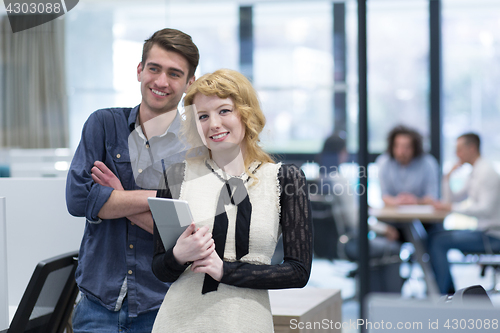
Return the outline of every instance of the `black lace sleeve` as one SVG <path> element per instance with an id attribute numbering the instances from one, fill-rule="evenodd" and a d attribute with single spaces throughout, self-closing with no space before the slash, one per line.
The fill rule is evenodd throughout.
<path id="1" fill-rule="evenodd" d="M 169 249 L 166 251 L 164 247 L 155 223 L 154 224 L 154 231 L 153 235 L 154 247 L 154 255 L 152 263 L 152 270 L 155 276 L 160 280 L 164 282 L 174 282 L 184 271 L 189 265 L 182 265 L 177 262 L 173 254 L 173 248 Z M 157 197 L 168 198 L 178 197 L 178 195 L 173 194 L 177 188 L 180 188 L 181 179 L 184 172 L 184 164 L 176 164 L 169 169 L 168 176 L 169 182 L 163 176 L 163 181 L 164 185 L 157 191 Z M 168 186 L 170 182 L 173 186 Z"/>
<path id="2" fill-rule="evenodd" d="M 279 175 L 281 190 L 280 202 L 281 206 L 281 214 L 280 223 L 282 227 L 284 251 L 284 262 L 277 265 L 258 265 L 239 262 L 224 262 L 222 283 L 242 287 L 258 289 L 271 289 L 300 288 L 305 286 L 309 278 L 311 269 L 313 237 L 311 209 L 305 177 L 302 171 L 294 165 L 282 165 Z"/>

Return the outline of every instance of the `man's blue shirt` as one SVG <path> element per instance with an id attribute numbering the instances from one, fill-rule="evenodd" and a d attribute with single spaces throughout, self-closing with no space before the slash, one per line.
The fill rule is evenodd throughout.
<path id="1" fill-rule="evenodd" d="M 414 195 L 418 198 L 429 196 L 435 199 L 438 199 L 438 163 L 432 155 L 426 154 L 413 158 L 408 165 L 402 165 L 387 154 L 383 154 L 376 160 L 379 167 L 378 173 L 379 177 L 382 195 L 396 196 L 401 193 L 409 193 Z"/>
<path id="2" fill-rule="evenodd" d="M 141 313 L 159 308 L 169 285 L 160 281 L 152 274 L 151 265 L 154 251 L 153 236 L 126 218 L 100 220 L 97 215 L 114 189 L 94 183 L 91 177 L 91 170 L 95 161 L 102 161 L 120 180 L 125 191 L 142 189 L 136 183 L 132 166 L 140 164 L 132 160 L 129 151 L 129 136 L 134 132 L 139 106 L 134 108 L 115 108 L 96 110 L 88 119 L 83 128 L 81 141 L 76 151 L 68 173 L 66 188 L 66 196 L 68 211 L 75 216 L 86 217 L 86 226 L 80 249 L 76 280 L 80 290 L 91 298 L 98 301 L 109 310 L 116 311 L 121 307 L 120 295 L 125 289 L 128 296 L 129 316 L 134 317 Z M 160 140 L 163 148 L 158 151 L 159 141 L 155 142 L 156 155 L 160 155 L 167 169 L 170 164 L 182 161 L 184 155 L 180 151 L 184 146 L 179 142 L 177 133 L 180 126 L 181 116 L 177 114 L 167 134 Z M 150 181 L 151 189 L 157 188 L 162 172 L 156 168 L 143 173 L 152 176 Z M 154 144 L 144 141 L 144 149 L 149 149 Z M 159 161 L 151 161 L 152 166 L 158 165 Z"/>

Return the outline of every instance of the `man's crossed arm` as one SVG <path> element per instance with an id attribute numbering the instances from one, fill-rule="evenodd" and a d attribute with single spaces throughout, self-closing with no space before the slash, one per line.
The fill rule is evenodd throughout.
<path id="1" fill-rule="evenodd" d="M 99 212 L 98 217 L 102 219 L 112 219 L 125 217 L 138 226 L 152 234 L 153 232 L 153 220 L 150 211 L 147 199 L 149 197 L 156 197 L 156 191 L 146 190 L 124 190 L 120 181 L 112 171 L 101 161 L 96 161 L 91 171 L 92 178 L 94 182 L 103 186 L 110 187 L 114 189 L 110 196 Z"/>

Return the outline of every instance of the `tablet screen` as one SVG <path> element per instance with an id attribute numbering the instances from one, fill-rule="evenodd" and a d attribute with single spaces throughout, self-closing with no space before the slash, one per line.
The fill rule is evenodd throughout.
<path id="1" fill-rule="evenodd" d="M 174 246 L 178 238 L 186 228 L 190 225 L 193 220 L 193 218 L 187 202 L 182 200 L 161 198 L 148 198 L 148 202 L 156 225 L 166 251 Z"/>

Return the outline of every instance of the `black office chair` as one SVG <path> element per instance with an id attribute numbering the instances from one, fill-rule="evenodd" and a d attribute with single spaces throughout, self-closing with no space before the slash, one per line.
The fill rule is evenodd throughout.
<path id="1" fill-rule="evenodd" d="M 355 262 L 359 259 L 357 245 L 357 231 L 347 222 L 348 218 L 344 209 L 344 204 L 336 193 L 340 189 L 335 187 L 335 181 L 327 179 L 320 179 L 316 180 L 308 180 L 308 184 L 318 192 L 309 194 L 311 203 L 314 232 L 314 253 L 316 258 L 325 258 L 330 260 L 341 259 Z M 371 292 L 400 292 L 404 282 L 399 273 L 399 268 L 401 261 L 399 254 L 400 244 L 388 242 L 384 239 L 370 239 L 370 269 L 371 273 L 370 288 Z M 349 273 L 349 277 L 356 277 L 357 269 Z"/>
<path id="2" fill-rule="evenodd" d="M 480 285 L 473 285 L 456 291 L 454 295 L 446 295 L 441 297 L 438 301 L 439 302 L 452 305 L 453 306 L 457 305 L 458 306 L 473 302 L 480 303 L 489 307 L 494 307 L 485 289 Z"/>
<path id="3" fill-rule="evenodd" d="M 68 322 L 73 309 L 78 290 L 74 276 L 77 264 L 77 260 L 78 252 L 71 252 L 42 261 L 37 265 L 21 300 L 10 326 L 7 330 L 0 333 L 62 333 L 67 327 Z"/>
<path id="4" fill-rule="evenodd" d="M 498 278 L 500 271 L 500 254 L 493 251 L 489 242 L 487 238 L 483 238 L 484 244 L 486 251 L 477 253 L 473 252 L 468 252 L 462 251 L 464 256 L 462 260 L 453 263 L 462 264 L 476 264 L 481 267 L 481 271 L 480 276 L 485 277 L 487 269 L 491 267 L 493 271 L 492 280 L 492 287 L 487 292 L 494 293 L 499 293 L 499 290 L 497 288 L 498 282 Z"/>

